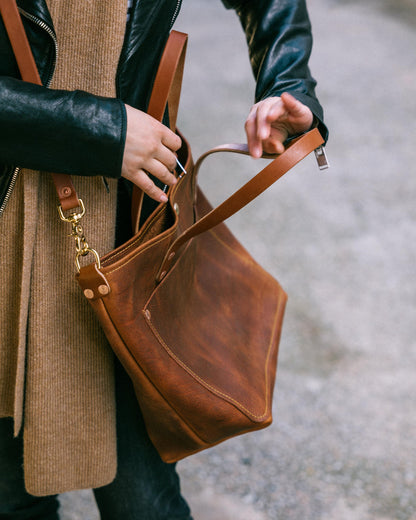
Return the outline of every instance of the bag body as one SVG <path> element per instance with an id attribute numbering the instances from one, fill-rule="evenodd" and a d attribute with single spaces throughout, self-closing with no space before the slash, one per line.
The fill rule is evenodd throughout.
<path id="1" fill-rule="evenodd" d="M 158 208 L 135 237 L 102 259 L 100 270 L 95 263 L 80 269 L 78 280 L 89 300 L 115 352 L 132 379 L 150 438 L 165 461 L 173 462 L 236 435 L 268 426 L 272 420 L 271 410 L 280 333 L 287 296 L 277 281 L 254 260 L 223 223 L 191 239 L 181 247 L 166 274 L 159 272 L 163 259 L 174 241 L 197 220 L 210 211 L 211 207 L 197 186 L 189 145 L 184 141 L 179 157 L 187 172 L 170 191 L 168 204 Z"/>
<path id="2" fill-rule="evenodd" d="M 207 152 L 194 165 L 189 146 L 185 138 L 177 156 L 186 169 L 179 176 L 178 182 L 168 190 L 168 202 L 158 206 L 139 229 L 141 195 L 136 189 L 132 205 L 132 226 L 135 234 L 130 240 L 102 258 L 87 244 L 80 222 L 85 212 L 84 203 L 78 198 L 69 175 L 53 175 L 60 204 L 60 217 L 71 224 L 76 247 L 77 280 L 95 312 L 113 350 L 132 379 L 150 438 L 165 462 L 174 462 L 233 436 L 266 427 L 272 422 L 272 403 L 280 335 L 287 296 L 277 281 L 258 264 L 232 234 L 223 222 L 255 198 L 312 151 L 319 148 L 324 142 L 316 128 L 292 143 L 288 149 L 218 207 L 213 210 L 197 186 L 197 174 L 203 159 L 211 153 L 221 151 L 248 152 L 242 145 L 225 145 Z M 175 129 L 187 35 L 172 30 L 157 73 L 148 112 L 161 121 L 168 103 L 170 126 Z M 10 2 L 11 10 L 3 12 L 23 80 L 37 83 L 41 82 L 15 4 Z M 79 259 L 90 254 L 96 260 L 81 268 Z"/>

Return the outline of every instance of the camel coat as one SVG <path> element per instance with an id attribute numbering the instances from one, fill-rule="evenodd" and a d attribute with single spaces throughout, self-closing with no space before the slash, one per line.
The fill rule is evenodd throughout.
<path id="1" fill-rule="evenodd" d="M 74 279 L 74 243 L 68 236 L 70 225 L 60 221 L 56 209 L 56 195 L 50 176 L 44 172 L 21 171 L 15 190 L 0 222 L 0 237 L 2 245 L 0 276 L 0 309 L 0 416 L 14 417 L 15 434 L 23 434 L 25 484 L 29 493 L 40 496 L 54 494 L 76 489 L 102 486 L 112 481 L 116 472 L 116 449 L 115 408 L 112 353 L 94 316 Z M 124 37 L 127 1 L 111 0 L 100 2 L 69 0 L 47 0 L 58 40 L 58 60 L 51 88 L 78 89 L 105 96 L 115 96 L 115 75 Z M 104 254 L 113 248 L 115 223 L 117 180 L 110 180 L 109 193 L 100 177 L 73 177 L 74 184 L 88 211 L 82 222 L 89 245 Z"/>

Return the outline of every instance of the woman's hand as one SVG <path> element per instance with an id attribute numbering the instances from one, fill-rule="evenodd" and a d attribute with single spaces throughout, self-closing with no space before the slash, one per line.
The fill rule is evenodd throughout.
<path id="1" fill-rule="evenodd" d="M 290 136 L 307 131 L 311 128 L 313 120 L 313 114 L 309 108 L 288 93 L 284 93 L 279 97 L 272 97 L 264 99 L 253 106 L 246 121 L 245 126 L 250 155 L 255 158 L 260 158 L 263 152 L 274 154 L 284 152 L 283 142 Z"/>
<path id="2" fill-rule="evenodd" d="M 132 182 L 140 188 L 148 195 L 157 201 L 164 202 L 168 200 L 166 194 L 154 184 L 148 175 L 150 173 L 167 185 L 172 185 L 177 182 L 175 177 L 172 173 L 176 165 L 176 157 L 175 152 L 181 147 L 181 139 L 168 128 L 147 114 L 143 112 L 126 105 L 127 119 L 127 131 L 121 175 Z"/>

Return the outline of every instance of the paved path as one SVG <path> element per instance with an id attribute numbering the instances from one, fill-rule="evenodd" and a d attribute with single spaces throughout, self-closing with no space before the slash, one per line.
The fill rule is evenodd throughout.
<path id="1" fill-rule="evenodd" d="M 311 157 L 229 224 L 262 264 L 279 278 L 290 296 L 282 342 L 275 405 L 275 424 L 266 430 L 234 440 L 179 464 L 184 490 L 194 508 L 195 520 L 416 520 L 416 402 L 416 289 L 415 274 L 416 246 L 415 103 L 416 67 L 416 8 L 412 0 L 395 1 L 315 0 L 308 2 L 316 39 L 311 68 L 319 81 L 318 94 L 325 108 L 331 136 L 327 150 L 333 167 L 326 173 L 319 173 Z M 216 144 L 243 139 L 242 124 L 251 101 L 253 84 L 247 63 L 243 37 L 234 15 L 212 0 L 188 0 L 176 27 L 191 33 L 180 126 L 191 139 L 195 155 Z M 253 160 L 214 158 L 201 179 L 209 197 L 219 201 L 223 188 L 230 190 L 259 167 Z M 64 495 L 63 520 L 97 520 L 89 492 Z"/>

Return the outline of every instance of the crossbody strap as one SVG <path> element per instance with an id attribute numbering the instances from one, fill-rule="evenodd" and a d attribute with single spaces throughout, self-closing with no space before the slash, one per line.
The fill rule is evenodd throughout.
<path id="1" fill-rule="evenodd" d="M 39 85 L 43 85 L 42 84 L 39 74 L 15 0 L 0 0 L 0 11 L 16 60 L 22 80 Z M 66 174 L 54 174 L 53 172 L 52 176 L 61 206 L 63 211 L 71 210 L 81 206 L 70 176 Z"/>

